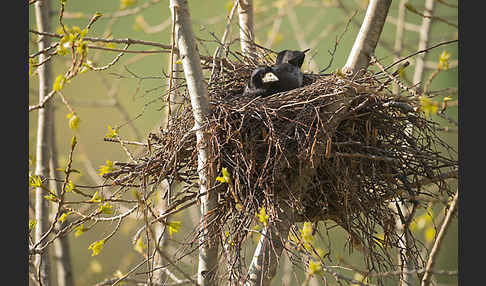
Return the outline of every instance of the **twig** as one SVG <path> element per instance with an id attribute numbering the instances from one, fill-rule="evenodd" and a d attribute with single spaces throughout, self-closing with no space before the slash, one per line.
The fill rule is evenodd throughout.
<path id="1" fill-rule="evenodd" d="M 169 50 L 171 49 L 171 46 L 155 42 L 140 40 L 133 39 L 129 38 L 123 39 L 111 39 L 92 37 L 84 37 L 83 40 L 84 40 L 92 42 L 113 43 L 124 44 L 138 44 L 152 46 L 160 47 L 164 49 Z M 42 32 L 30 29 L 29 28 L 29 32 L 32 33 L 40 35 L 53 37 L 58 38 L 62 38 L 63 36 L 64 35 L 48 32 Z"/>
<path id="2" fill-rule="evenodd" d="M 456 208 L 457 203 L 458 199 L 458 191 L 457 191 L 449 208 L 443 222 L 440 230 L 435 241 L 430 253 L 426 266 L 424 275 L 422 279 L 421 286 L 425 286 L 429 285 L 431 277 L 430 270 L 435 266 L 436 256 L 439 250 L 444 237 L 447 231 L 453 214 Z"/>
<path id="3" fill-rule="evenodd" d="M 176 19 L 176 15 L 177 14 L 173 13 L 172 26 L 172 38 L 171 42 L 170 59 L 169 81 L 169 86 L 168 90 L 171 91 L 172 89 L 173 82 L 174 66 L 174 56 L 175 44 L 178 39 L 176 37 L 175 25 Z M 171 118 L 171 103 L 170 98 L 172 93 L 168 91 L 166 99 L 167 105 L 167 118 Z M 167 129 L 170 123 L 170 120 L 167 120 L 167 127 L 166 125 Z"/>
<path id="4" fill-rule="evenodd" d="M 345 28 L 341 34 L 337 37 L 336 38 L 334 45 L 333 52 L 329 51 L 329 53 L 331 57 L 330 61 L 326 67 L 322 69 L 319 73 L 321 74 L 324 72 L 331 66 L 334 59 L 334 56 L 338 45 L 345 33 L 346 33 L 350 23 L 352 22 L 352 20 L 357 13 L 357 11 L 355 11 L 350 17 L 347 22 Z"/>
<path id="5" fill-rule="evenodd" d="M 124 144 L 135 145 L 147 147 L 148 145 L 147 143 L 143 143 L 134 141 L 121 140 L 118 138 L 108 138 L 106 137 L 102 139 L 107 142 L 116 142 L 118 143 L 122 142 Z"/>
<path id="6" fill-rule="evenodd" d="M 39 104 L 31 106 L 29 106 L 29 112 L 34 110 L 44 108 L 45 105 L 51 98 L 56 92 L 53 90 L 46 96 L 45 96 Z"/>
<path id="7" fill-rule="evenodd" d="M 404 84 L 399 80 L 398 80 L 396 76 L 394 76 L 386 71 L 386 67 L 385 69 L 383 66 L 373 54 L 371 57 L 371 63 L 369 64 L 376 64 L 383 73 L 387 76 L 401 88 L 404 90 L 405 90 L 413 96 L 417 96 L 417 92 Z M 400 62 L 401 61 L 397 61 L 396 63 Z M 406 62 L 405 65 L 403 66 L 406 66 Z"/>
<path id="8" fill-rule="evenodd" d="M 416 269 L 412 269 L 412 270 L 394 271 L 383 272 L 377 273 L 369 273 L 368 276 L 371 277 L 384 276 L 388 276 L 401 275 L 404 271 L 408 274 L 422 274 L 426 272 L 437 275 L 445 275 L 454 276 L 458 275 L 458 271 L 438 270 L 434 270 Z"/>
<path id="9" fill-rule="evenodd" d="M 445 41 L 434 45 L 422 50 L 420 50 L 405 57 L 401 58 L 401 59 L 396 61 L 388 66 L 383 69 L 386 70 L 401 62 L 418 54 L 423 53 L 443 45 L 445 45 L 453 43 L 458 42 L 458 39 L 454 39 L 454 40 Z M 379 73 L 375 74 L 378 75 Z"/>
<path id="10" fill-rule="evenodd" d="M 427 12 L 431 11 L 428 9 L 426 9 L 424 13 L 422 13 L 417 10 L 412 6 L 411 5 L 407 5 L 407 9 L 411 12 L 421 16 L 427 19 L 436 20 L 444 23 L 453 27 L 458 28 L 458 25 L 450 22 L 447 20 L 441 17 L 430 15 Z M 435 1 L 437 0 L 433 0 Z"/>
<path id="11" fill-rule="evenodd" d="M 129 53 L 155 53 L 170 52 L 172 47 L 170 45 L 160 44 L 162 43 L 133 39 L 129 38 L 125 39 L 111 39 L 92 37 L 84 37 L 83 40 L 94 42 L 110 43 L 125 44 L 137 44 L 142 45 L 159 47 L 164 49 L 168 51 L 132 51 L 128 50 L 124 51 L 123 50 L 100 47 L 93 46 L 92 48 L 96 48 L 106 50 Z M 58 38 L 62 38 L 64 36 L 59 34 L 54 33 L 42 32 L 30 29 L 29 30 L 30 33 Z M 233 68 L 232 64 L 226 59 L 221 59 L 224 66 L 229 68 Z M 200 55 L 201 60 L 208 61 L 212 61 L 212 57 L 208 56 Z M 174 48 L 174 53 L 178 56 L 180 52 L 178 48 Z"/>
<path id="12" fill-rule="evenodd" d="M 226 40 L 229 33 L 231 27 L 231 23 L 234 16 L 235 11 L 238 6 L 238 0 L 235 0 L 235 1 L 228 17 L 228 18 L 225 30 L 222 37 L 221 42 L 216 49 L 213 56 L 213 64 L 208 85 L 210 85 L 213 79 L 214 74 L 216 67 L 216 62 L 217 58 L 221 58 L 221 49 L 222 47 L 226 49 Z"/>
<path id="13" fill-rule="evenodd" d="M 115 64 L 124 54 L 127 50 L 130 45 L 131 44 L 126 44 L 125 48 L 121 51 L 121 53 L 116 56 L 111 62 L 104 66 L 99 67 L 95 67 L 89 64 L 88 63 L 89 68 L 95 71 L 100 71 L 105 70 L 109 68 Z"/>
<path id="14" fill-rule="evenodd" d="M 444 112 L 440 111 L 436 113 L 438 114 L 437 115 L 442 118 L 446 120 L 451 123 L 457 127 L 458 127 L 458 122 L 452 118 L 446 115 Z"/>

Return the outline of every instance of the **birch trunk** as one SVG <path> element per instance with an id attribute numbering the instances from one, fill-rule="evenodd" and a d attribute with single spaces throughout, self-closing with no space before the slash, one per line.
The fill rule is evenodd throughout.
<path id="1" fill-rule="evenodd" d="M 255 46 L 253 45 L 254 39 L 253 3 L 253 0 L 238 0 L 238 9 L 240 32 L 240 39 L 241 49 L 242 53 L 251 58 L 253 58 L 256 56 L 255 52 Z"/>
<path id="2" fill-rule="evenodd" d="M 408 0 L 401 0 L 399 5 L 396 32 L 394 51 L 395 51 L 395 60 L 399 60 L 403 45 L 403 36 L 406 12 L 406 8 L 405 6 L 408 2 Z M 399 251 L 397 257 L 398 263 L 402 272 L 400 276 L 400 280 L 399 285 L 403 283 L 406 285 L 411 282 L 413 278 L 411 273 L 409 273 L 410 267 L 407 262 L 407 256 L 406 252 Z M 400 249 L 408 249 L 409 242 L 409 237 L 408 233 L 404 231 L 404 227 L 398 215 L 395 222 L 396 229 L 403 239 L 399 241 L 399 245 Z M 398 206 L 404 215 L 409 215 L 408 209 L 399 201 Z M 393 93 L 398 95 L 399 91 L 399 87 L 395 82 L 393 85 Z M 396 210 L 398 212 L 397 206 L 395 204 L 391 204 L 391 208 Z"/>
<path id="3" fill-rule="evenodd" d="M 427 17 L 423 17 L 422 23 L 420 31 L 420 35 L 418 49 L 419 51 L 427 48 L 429 37 L 430 27 L 432 19 Z M 413 79 L 413 84 L 420 84 L 423 80 L 423 76 L 425 65 L 425 57 L 426 53 L 421 53 L 417 55 L 414 74 Z M 431 16 L 433 12 L 435 0 L 426 0 L 425 5 L 424 16 Z"/>
<path id="4" fill-rule="evenodd" d="M 417 284 L 418 282 L 414 275 L 411 273 L 413 269 L 413 265 L 411 265 L 408 253 L 406 251 L 399 255 L 399 262 L 402 272 L 400 279 L 400 285 L 408 285 Z M 420 31 L 418 50 L 423 50 L 427 47 L 430 28 L 431 19 L 424 17 Z M 424 60 L 425 54 L 421 52 L 417 57 L 414 73 L 413 82 L 414 85 L 418 85 L 423 81 L 424 69 Z M 411 240 L 409 232 L 400 220 L 400 218 L 397 218 L 397 233 L 404 239 L 400 241 L 400 247 L 404 249 L 408 249 L 411 247 L 410 242 Z M 407 203 L 399 203 L 399 206 L 402 210 L 403 214 L 408 221 L 412 219 L 408 217 L 413 215 L 408 210 L 409 208 Z M 434 8 L 434 0 L 426 0 L 426 8 L 424 14 L 430 16 Z M 407 132 L 412 133 L 411 126 L 407 126 Z"/>
<path id="5" fill-rule="evenodd" d="M 390 0 L 370 0 L 368 6 L 363 23 L 362 23 L 361 27 L 345 65 L 342 70 L 345 74 L 354 75 L 360 75 L 362 71 L 368 67 L 371 57 L 374 53 L 376 47 L 382 31 L 388 11 L 392 1 Z"/>
<path id="6" fill-rule="evenodd" d="M 209 98 L 207 90 L 207 86 L 203 79 L 202 69 L 200 63 L 200 58 L 195 41 L 187 0 L 171 0 L 170 4 L 172 11 L 175 15 L 175 27 L 178 37 L 177 42 L 181 58 L 187 86 L 189 93 L 195 122 L 194 129 L 196 133 L 198 153 L 198 169 L 200 194 L 206 193 L 210 184 L 210 173 L 211 167 L 209 161 L 209 149 L 207 144 L 206 121 L 209 111 Z M 200 197 L 201 223 L 200 243 L 198 267 L 198 283 L 203 286 L 217 284 L 215 275 L 217 271 L 218 245 L 217 241 L 210 237 L 211 230 L 207 223 L 209 219 L 207 215 L 209 211 L 213 211 L 217 205 L 217 196 L 209 193 Z"/>
<path id="7" fill-rule="evenodd" d="M 168 85 L 168 98 L 170 102 L 174 100 L 176 96 L 174 92 L 169 89 L 175 87 L 177 83 L 176 77 L 178 79 L 180 71 L 175 63 L 178 55 L 174 54 L 169 56 L 169 72 L 173 74 L 173 78 L 169 78 L 167 81 Z M 163 180 L 161 186 L 159 201 L 156 208 L 163 214 L 169 205 L 172 187 L 167 180 Z M 159 240 L 154 243 L 158 243 L 161 249 L 166 249 L 168 243 L 167 236 L 168 235 L 166 227 L 162 224 L 157 224 L 155 228 L 156 239 Z M 154 271 L 154 282 L 157 284 L 162 284 L 166 282 L 168 276 L 164 268 Z M 161 267 L 166 264 L 163 258 L 157 252 L 155 258 L 154 268 Z M 169 115 L 168 110 L 166 110 L 165 119 L 161 123 L 161 127 L 165 123 L 167 127 L 170 123 L 171 118 L 174 114 Z M 164 220 L 169 221 L 170 219 L 170 215 Z M 176 35 L 174 39 L 178 39 Z"/>
<path id="8" fill-rule="evenodd" d="M 57 272 L 57 286 L 67 286 L 74 285 L 69 243 L 68 236 L 57 238 L 53 243 L 54 251 L 54 261 Z M 56 170 L 56 166 L 58 161 L 55 137 L 55 123 L 53 119 L 49 123 L 49 137 L 51 150 L 51 154 L 49 162 L 49 168 L 50 178 L 56 179 L 49 182 L 50 189 L 54 191 L 57 195 L 61 195 L 61 187 L 57 180 L 59 178 L 58 173 Z M 52 118 L 54 118 L 55 110 L 54 102 L 51 99 L 50 105 L 52 109 Z M 54 219 L 57 208 L 51 208 L 51 218 Z M 59 226 L 59 229 L 68 224 L 68 220 Z"/>
<path id="9" fill-rule="evenodd" d="M 153 275 L 153 280 L 156 285 L 162 285 L 168 281 L 166 281 L 168 276 L 166 272 L 166 268 L 162 268 L 162 267 L 168 263 L 157 253 L 155 255 L 153 268 L 159 268 L 161 269 L 154 270 Z M 167 238 L 168 232 L 166 227 L 162 224 L 157 224 L 155 228 L 155 235 L 157 240 L 153 243 L 157 243 L 160 249 L 167 249 L 167 245 L 168 243 Z M 157 209 L 163 214 L 167 208 L 167 199 L 162 199 L 164 198 L 159 197 L 160 201 L 157 205 Z M 163 195 L 167 190 L 167 188 L 171 188 L 169 187 L 165 179 L 162 183 L 161 192 Z M 165 218 L 168 222 L 169 217 Z"/>
<path id="10" fill-rule="evenodd" d="M 266 286 L 270 285 L 277 271 L 281 255 L 284 248 L 284 242 L 288 237 L 290 229 L 294 222 L 292 210 L 282 201 L 282 208 L 277 213 L 278 221 L 270 222 L 263 230 L 261 236 L 254 253 L 248 272 L 248 279 L 245 284 L 245 286 Z"/>
<path id="11" fill-rule="evenodd" d="M 263 285 L 269 285 L 276 273 L 279 260 L 284 246 L 282 240 L 287 239 L 290 227 L 293 224 L 288 220 L 283 219 L 283 213 L 280 213 L 276 216 L 281 220 L 273 225 L 267 225 L 264 229 L 256 248 L 248 271 L 248 279 L 244 286 Z M 239 0 L 239 5 L 238 10 L 239 14 L 240 34 L 241 49 L 244 54 L 251 58 L 255 58 L 255 48 L 253 44 L 254 36 L 253 11 L 253 0 Z"/>
<path id="12" fill-rule="evenodd" d="M 408 3 L 408 0 L 401 0 L 399 4 L 396 28 L 395 42 L 394 49 L 395 57 L 395 61 L 398 61 L 401 55 L 401 54 L 403 47 L 403 43 L 405 23 L 406 9 L 405 5 Z M 398 83 L 397 85 L 394 81 L 392 90 L 394 94 L 398 94 L 399 90 Z"/>
<path id="13" fill-rule="evenodd" d="M 49 177 L 49 128 L 49 124 L 52 114 L 50 105 L 48 102 L 44 108 L 39 108 L 38 113 L 36 153 L 36 163 L 35 174 L 45 178 Z M 36 221 L 35 238 L 35 242 L 38 242 L 42 236 L 49 228 L 49 201 L 42 198 L 45 194 L 41 187 L 35 190 L 35 215 Z M 49 18 L 50 6 L 49 1 L 45 0 L 40 0 L 35 3 L 36 22 L 38 31 L 43 32 L 50 32 L 50 16 Z M 36 256 L 35 263 L 38 272 L 38 276 L 41 284 L 45 286 L 51 285 L 49 253 L 46 248 L 42 254 Z M 41 103 L 48 94 L 52 85 L 50 67 L 50 62 L 47 62 L 38 67 L 39 83 L 39 102 Z M 38 42 L 38 50 L 42 50 L 50 45 L 50 38 L 43 36 Z M 45 58 L 44 54 L 39 54 L 39 62 L 43 62 Z"/>

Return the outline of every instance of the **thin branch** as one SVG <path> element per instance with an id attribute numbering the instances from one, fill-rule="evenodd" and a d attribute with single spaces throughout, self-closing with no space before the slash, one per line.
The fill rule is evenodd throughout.
<path id="1" fill-rule="evenodd" d="M 301 50 L 304 50 L 310 48 L 311 46 L 306 42 L 304 32 L 303 34 L 303 29 L 298 21 L 297 16 L 293 7 L 287 7 L 291 5 L 289 3 L 287 6 L 286 12 L 287 10 L 287 16 L 291 24 L 292 25 L 290 25 L 294 32 L 295 37 L 298 43 Z M 317 71 L 318 66 L 314 59 L 311 59 L 310 62 L 309 69 L 312 71 Z"/>
<path id="2" fill-rule="evenodd" d="M 45 96 L 41 99 L 39 104 L 31 106 L 29 106 L 29 112 L 38 109 L 43 109 L 48 101 L 49 101 L 56 92 L 53 90 L 52 90 Z"/>
<path id="3" fill-rule="evenodd" d="M 458 190 L 453 199 L 445 217 L 440 230 L 435 241 L 426 264 L 425 273 L 422 279 L 421 286 L 426 286 L 430 284 L 431 274 L 430 270 L 434 267 L 436 259 L 437 254 L 440 249 L 443 239 L 448 229 L 448 227 L 451 221 L 452 216 L 456 208 L 457 203 L 458 199 Z"/>
<path id="4" fill-rule="evenodd" d="M 450 40 L 442 42 L 439 43 L 422 50 L 420 50 L 398 60 L 383 69 L 387 70 L 392 67 L 399 63 L 408 59 L 416 55 L 427 52 L 431 50 L 440 46 L 458 42 L 458 39 L 453 39 L 455 40 Z M 379 73 L 375 74 L 378 75 Z"/>

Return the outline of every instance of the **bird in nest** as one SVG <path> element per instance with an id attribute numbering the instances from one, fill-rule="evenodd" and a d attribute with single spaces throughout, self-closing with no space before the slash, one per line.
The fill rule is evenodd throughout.
<path id="1" fill-rule="evenodd" d="M 267 66 L 262 66 L 255 69 L 252 73 L 250 79 L 243 92 L 243 96 L 260 96 L 264 97 L 275 93 L 287 91 L 301 87 L 303 83 L 303 75 L 300 69 L 304 63 L 305 54 L 309 49 L 302 51 L 285 50 L 278 53 L 275 64 L 271 67 Z"/>

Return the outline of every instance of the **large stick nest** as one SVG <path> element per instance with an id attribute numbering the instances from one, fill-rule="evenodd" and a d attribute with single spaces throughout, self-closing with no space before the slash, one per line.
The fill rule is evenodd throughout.
<path id="1" fill-rule="evenodd" d="M 385 245 L 397 246 L 399 238 L 394 231 L 396 212 L 389 204 L 398 201 L 413 201 L 419 195 L 435 196 L 450 195 L 445 174 L 455 171 L 458 165 L 455 151 L 438 136 L 435 123 L 423 116 L 415 102 L 397 97 L 388 90 L 389 79 L 381 73 L 381 77 L 369 71 L 359 78 L 348 79 L 338 75 L 318 75 L 304 74 L 304 87 L 262 98 L 241 97 L 241 93 L 252 71 L 257 64 L 225 61 L 203 62 L 204 68 L 214 72 L 208 87 L 211 113 L 205 125 L 209 152 L 209 172 L 212 179 L 221 174 L 222 167 L 228 169 L 231 179 L 231 183 L 210 182 L 209 195 L 218 194 L 220 203 L 218 207 L 218 231 L 225 227 L 231 230 L 232 241 L 242 241 L 261 206 L 265 206 L 273 219 L 274 207 L 285 202 L 293 212 L 293 222 L 333 220 L 368 248 L 373 249 L 373 236 L 380 228 L 385 234 Z M 127 165 L 105 176 L 113 179 L 116 185 L 144 181 L 151 185 L 166 178 L 171 182 L 181 182 L 196 188 L 198 182 L 196 139 L 191 104 L 171 108 L 174 116 L 165 130 L 150 136 L 150 152 L 138 159 L 138 165 Z M 172 195 L 171 209 L 197 196 L 186 187 L 182 193 Z M 368 255 L 375 257 L 372 264 L 388 261 L 392 265 L 390 257 L 379 259 L 373 250 Z M 422 188 L 424 182 L 434 182 L 436 188 Z M 187 93 L 182 84 L 180 90 L 187 97 Z M 264 59 L 260 63 L 267 64 Z"/>

